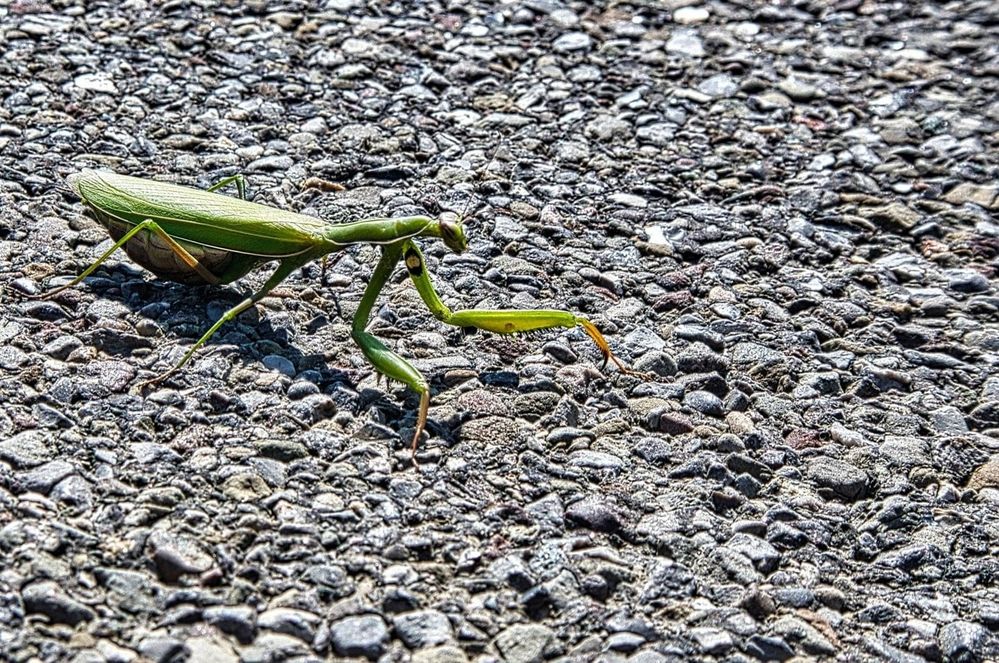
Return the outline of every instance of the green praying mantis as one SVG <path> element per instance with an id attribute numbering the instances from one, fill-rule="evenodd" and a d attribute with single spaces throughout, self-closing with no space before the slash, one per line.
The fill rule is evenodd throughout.
<path id="1" fill-rule="evenodd" d="M 506 334 L 561 327 L 579 327 L 594 341 L 604 356 L 604 368 L 610 359 L 625 373 L 635 373 L 613 354 L 605 338 L 589 319 L 563 310 L 450 310 L 435 292 L 423 254 L 414 239 L 421 237 L 440 238 L 450 250 L 460 254 L 468 248 L 461 220 L 436 220 L 428 217 L 376 218 L 333 225 L 316 218 L 247 201 L 243 176 L 227 177 L 206 190 L 196 189 L 102 171 L 86 170 L 70 176 L 67 181 L 92 215 L 110 234 L 115 243 L 75 279 L 42 295 L 48 299 L 84 280 L 122 246 L 132 260 L 159 277 L 186 284 L 229 284 L 263 263 L 277 262 L 277 268 L 256 292 L 228 310 L 190 347 L 176 366 L 143 385 L 156 383 L 180 369 L 225 324 L 260 301 L 295 270 L 309 262 L 359 244 L 381 245 L 381 257 L 366 287 L 352 321 L 351 335 L 368 361 L 381 375 L 404 384 L 419 395 L 420 401 L 411 449 L 414 455 L 427 420 L 431 389 L 425 377 L 410 363 L 366 330 L 375 303 L 399 262 L 403 264 L 422 299 L 435 318 L 449 325 Z M 239 199 L 212 192 L 228 184 L 236 184 Z"/>

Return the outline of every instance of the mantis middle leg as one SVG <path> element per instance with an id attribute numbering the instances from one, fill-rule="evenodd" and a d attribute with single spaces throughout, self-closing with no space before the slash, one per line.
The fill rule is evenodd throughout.
<path id="1" fill-rule="evenodd" d="M 551 309 L 541 309 L 525 310 L 517 309 L 499 310 L 469 309 L 452 312 L 441 300 L 435 290 L 427 272 L 423 255 L 415 243 L 407 240 L 402 248 L 405 264 L 411 278 L 421 297 L 433 315 L 442 322 L 459 327 L 470 327 L 496 333 L 507 334 L 560 327 L 571 328 L 578 326 L 596 343 L 604 358 L 603 367 L 610 359 L 624 374 L 639 374 L 622 363 L 611 351 L 609 344 L 594 324 L 584 317 L 563 310 Z"/>

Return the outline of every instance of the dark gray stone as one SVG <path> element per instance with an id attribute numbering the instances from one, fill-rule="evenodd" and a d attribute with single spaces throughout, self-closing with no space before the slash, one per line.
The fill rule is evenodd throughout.
<path id="1" fill-rule="evenodd" d="M 42 613 L 53 622 L 75 626 L 82 622 L 90 621 L 96 618 L 95 612 L 83 603 L 70 597 L 58 583 L 51 581 L 40 581 L 28 585 L 21 590 L 21 596 L 27 613 Z"/>
<path id="2" fill-rule="evenodd" d="M 342 619 L 334 622 L 330 626 L 330 641 L 334 652 L 341 656 L 359 656 L 374 660 L 380 657 L 384 651 L 389 640 L 389 631 L 383 619 L 376 615 L 360 615 Z"/>

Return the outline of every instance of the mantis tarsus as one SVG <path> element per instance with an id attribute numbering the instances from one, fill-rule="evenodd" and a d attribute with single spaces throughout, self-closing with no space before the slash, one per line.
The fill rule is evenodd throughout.
<path id="1" fill-rule="evenodd" d="M 416 289 L 434 317 L 446 324 L 508 334 L 559 327 L 581 327 L 603 353 L 605 366 L 610 359 L 624 372 L 633 372 L 615 357 L 601 332 L 586 318 L 561 310 L 461 310 L 452 312 L 439 298 L 428 275 L 424 256 L 414 240 L 418 237 L 439 237 L 452 252 L 461 253 L 468 248 L 464 228 L 460 221 L 436 220 L 428 217 L 378 218 L 333 225 L 316 218 L 246 201 L 244 178 L 238 175 L 224 179 L 206 191 L 106 172 L 86 170 L 68 177 L 69 184 L 95 218 L 110 234 L 116 243 L 72 281 L 43 295 L 48 298 L 81 282 L 118 249 L 124 247 L 131 259 L 159 277 L 187 284 L 229 284 L 265 262 L 277 261 L 278 267 L 259 290 L 230 309 L 197 340 L 176 366 L 145 384 L 157 382 L 181 368 L 224 325 L 262 299 L 295 270 L 309 262 L 357 244 L 379 244 L 383 251 L 360 301 L 352 323 L 352 337 L 377 372 L 406 385 L 421 396 L 412 448 L 414 454 L 427 420 L 430 392 L 427 379 L 410 363 L 366 330 L 375 301 L 399 262 L 403 262 Z M 211 192 L 230 183 L 237 186 L 239 199 Z"/>

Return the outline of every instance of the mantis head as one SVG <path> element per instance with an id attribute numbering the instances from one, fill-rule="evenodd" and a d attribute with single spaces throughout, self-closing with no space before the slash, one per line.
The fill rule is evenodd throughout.
<path id="1" fill-rule="evenodd" d="M 463 253 L 467 248 L 467 242 L 463 225 L 457 216 L 450 218 L 442 218 L 439 222 L 439 228 L 440 236 L 447 247 L 456 253 Z"/>

